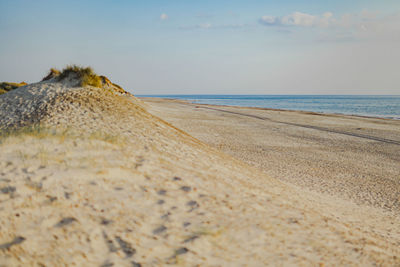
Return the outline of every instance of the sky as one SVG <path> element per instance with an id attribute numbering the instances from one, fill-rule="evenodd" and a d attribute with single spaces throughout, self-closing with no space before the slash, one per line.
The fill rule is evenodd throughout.
<path id="1" fill-rule="evenodd" d="M 204 0 L 200 1 L 178 0 L 141 1 L 115 0 L 80 1 L 38 0 L 0 0 L 0 81 L 36 82 L 41 80 L 51 67 L 62 68 L 69 64 L 92 66 L 97 73 L 106 76 L 132 93 L 140 95 L 157 94 L 400 94 L 400 0 L 338 0 L 334 1 L 298 0 L 263 1 L 259 0 Z"/>

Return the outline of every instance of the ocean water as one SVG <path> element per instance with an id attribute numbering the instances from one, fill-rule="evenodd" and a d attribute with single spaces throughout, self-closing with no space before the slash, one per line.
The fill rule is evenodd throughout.
<path id="1" fill-rule="evenodd" d="M 400 119 L 400 95 L 309 95 L 146 95 L 146 97 L 156 97 L 178 99 L 186 100 L 195 103 L 203 104 L 224 105 L 269 108 L 275 109 L 298 110 L 325 113 L 344 114 L 377 117 L 396 119 Z"/>

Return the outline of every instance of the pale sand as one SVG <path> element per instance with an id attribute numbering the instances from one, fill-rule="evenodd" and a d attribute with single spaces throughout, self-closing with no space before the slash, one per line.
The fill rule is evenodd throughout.
<path id="1" fill-rule="evenodd" d="M 202 141 L 259 168 L 271 176 L 316 191 L 351 200 L 358 204 L 375 206 L 400 214 L 400 120 L 394 120 L 348 116 L 319 114 L 307 112 L 285 111 L 262 109 L 191 104 L 186 101 L 145 98 L 146 102 L 151 105 L 150 111 Z"/>
<path id="2" fill-rule="evenodd" d="M 11 266 L 116 266 L 158 266 L 168 264 L 187 266 L 260 266 L 321 265 L 349 266 L 400 265 L 400 231 L 397 217 L 373 207 L 360 207 L 347 201 L 338 200 L 284 183 L 199 141 L 147 112 L 141 102 L 131 96 L 97 88 L 66 88 L 60 91 L 61 83 L 39 83 L 20 88 L 0 96 L 0 128 L 40 121 L 48 130 L 18 133 L 0 139 L 0 265 Z"/>

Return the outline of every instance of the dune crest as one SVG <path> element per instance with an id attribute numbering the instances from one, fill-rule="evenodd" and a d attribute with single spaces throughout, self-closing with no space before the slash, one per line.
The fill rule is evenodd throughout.
<path id="1" fill-rule="evenodd" d="M 73 76 L 60 81 L 53 77 L 45 81 L 27 85 L 0 96 L 0 127 L 3 131 L 13 129 L 15 134 L 4 135 L 0 140 L 0 223 L 0 261 L 6 265 L 27 265 L 130 266 L 163 265 L 167 264 L 212 266 L 315 265 L 395 265 L 400 263 L 399 230 L 389 215 L 376 212 L 371 216 L 364 210 L 308 192 L 302 191 L 267 176 L 243 163 L 213 149 L 147 112 L 142 102 L 105 79 L 101 87 L 88 86 L 80 87 Z M 21 130 L 36 124 L 38 130 Z M 391 229 L 390 234 L 381 229 Z"/>

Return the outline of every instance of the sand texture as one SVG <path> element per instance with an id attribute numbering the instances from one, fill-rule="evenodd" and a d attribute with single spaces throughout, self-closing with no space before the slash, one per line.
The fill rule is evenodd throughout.
<path id="1" fill-rule="evenodd" d="M 7 266 L 163 266 L 167 264 L 185 266 L 303 266 L 344 265 L 351 266 L 400 265 L 400 232 L 397 217 L 375 207 L 361 206 L 319 194 L 282 182 L 247 164 L 215 149 L 147 112 L 141 101 L 129 95 L 121 95 L 112 90 L 90 87 L 81 88 L 53 82 L 43 82 L 22 87 L 0 96 L 0 126 L 3 132 L 0 143 L 0 265 Z M 40 123 L 40 128 L 29 130 L 20 126 Z M 5 132 L 16 126 L 11 134 Z"/>
<path id="2" fill-rule="evenodd" d="M 350 200 L 358 204 L 377 207 L 400 215 L 400 121 L 394 120 L 303 112 L 205 105 L 196 105 L 181 101 L 173 100 L 146 99 L 151 106 L 150 111 L 204 142 L 254 166 L 271 176 L 311 190 Z"/>

